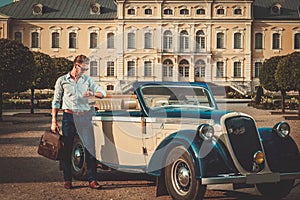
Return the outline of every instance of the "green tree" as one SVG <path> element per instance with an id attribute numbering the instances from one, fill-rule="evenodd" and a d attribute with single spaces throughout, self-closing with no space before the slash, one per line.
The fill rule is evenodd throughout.
<path id="1" fill-rule="evenodd" d="M 31 51 L 21 43 L 16 41 L 12 41 L 7 39 L 0 39 L 0 98 L 0 121 L 2 121 L 3 96 L 3 92 L 21 92 L 25 91 L 30 88 L 31 85 L 34 78 L 34 69 L 35 71 L 33 55 Z"/>
<path id="2" fill-rule="evenodd" d="M 31 86 L 31 113 L 34 113 L 34 101 L 35 97 L 34 92 L 35 94 L 35 89 L 48 89 L 52 87 L 53 87 L 55 81 L 56 75 L 56 68 L 54 67 L 54 63 L 52 59 L 49 55 L 39 52 L 33 52 L 34 60 L 36 69 L 35 72 L 35 78 Z"/>
<path id="3" fill-rule="evenodd" d="M 68 58 L 60 57 L 56 57 L 58 58 L 53 58 L 54 65 L 56 69 L 56 73 L 55 78 L 56 79 L 61 76 L 67 73 L 71 70 L 73 66 L 73 62 L 67 59 Z M 54 87 L 54 86 L 55 85 L 51 86 Z"/>
<path id="4" fill-rule="evenodd" d="M 300 70 L 300 52 L 294 52 L 287 57 L 289 57 L 290 65 L 289 67 L 291 68 L 292 76 L 293 86 L 293 90 L 298 91 L 298 101 L 300 105 L 300 103 Z M 299 104 L 298 107 L 298 116 L 300 116 L 300 106 Z"/>
<path id="5" fill-rule="evenodd" d="M 266 60 L 263 64 L 262 68 L 261 68 L 259 77 L 261 85 L 266 89 L 272 91 L 279 91 L 281 92 L 282 100 L 282 112 L 285 112 L 285 103 L 286 91 L 281 89 L 278 85 L 276 79 L 275 80 L 275 75 L 277 68 L 278 63 L 279 63 L 283 56 L 275 56 Z"/>
<path id="6" fill-rule="evenodd" d="M 282 96 L 282 102 L 284 106 L 282 109 L 282 112 L 285 112 L 285 100 L 286 92 L 293 90 L 293 74 L 291 66 L 291 59 L 289 59 L 289 56 L 285 56 L 278 62 L 277 67 L 275 74 L 275 77 L 276 83 L 279 89 L 282 93 L 284 92 L 284 96 L 283 94 Z"/>

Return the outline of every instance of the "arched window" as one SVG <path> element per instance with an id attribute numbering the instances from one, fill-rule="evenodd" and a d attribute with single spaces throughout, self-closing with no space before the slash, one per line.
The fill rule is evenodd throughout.
<path id="1" fill-rule="evenodd" d="M 184 59 L 185 60 L 181 60 L 179 63 L 179 76 L 182 77 L 189 77 L 189 63 L 188 61 Z"/>
<path id="2" fill-rule="evenodd" d="M 216 64 L 216 77 L 220 77 L 218 78 L 224 77 L 224 62 L 222 61 L 218 61 Z"/>
<path id="3" fill-rule="evenodd" d="M 217 15 L 224 15 L 225 13 L 225 12 L 224 8 L 218 8 L 217 11 Z"/>
<path id="4" fill-rule="evenodd" d="M 238 8 L 234 9 L 234 14 L 237 15 L 241 15 L 242 13 L 242 9 L 241 8 Z"/>
<path id="5" fill-rule="evenodd" d="M 148 8 L 144 10 L 144 14 L 147 15 L 152 15 L 152 9 Z"/>
<path id="6" fill-rule="evenodd" d="M 70 32 L 69 35 L 69 48 L 77 48 L 77 34 L 74 32 Z"/>
<path id="7" fill-rule="evenodd" d="M 135 9 L 131 8 L 129 10 L 128 8 L 127 14 L 130 15 L 135 15 Z"/>
<path id="8" fill-rule="evenodd" d="M 195 65 L 195 77 L 205 77 L 205 62 L 202 60 L 198 60 Z"/>
<path id="9" fill-rule="evenodd" d="M 166 9 L 164 9 L 163 13 L 166 15 L 173 15 L 173 10 L 168 8 Z"/>
<path id="10" fill-rule="evenodd" d="M 97 46 L 98 34 L 93 32 L 94 33 L 90 33 L 90 48 L 92 49 L 97 48 Z"/>
<path id="11" fill-rule="evenodd" d="M 197 15 L 205 15 L 205 9 L 201 8 L 199 9 L 197 9 L 196 12 Z"/>
<path id="12" fill-rule="evenodd" d="M 130 32 L 129 34 L 128 32 L 128 46 L 127 44 L 128 49 L 135 49 L 136 48 L 135 45 L 135 33 Z"/>
<path id="13" fill-rule="evenodd" d="M 174 48 L 172 47 L 173 41 L 172 32 L 168 30 L 164 32 L 163 39 L 163 48 L 164 50 L 168 50 Z"/>
<path id="14" fill-rule="evenodd" d="M 189 15 L 189 10 L 185 8 L 183 9 L 181 9 L 180 12 L 181 15 Z"/>
<path id="15" fill-rule="evenodd" d="M 163 63 L 163 76 L 166 77 L 173 77 L 173 63 L 170 59 L 166 59 Z"/>
<path id="16" fill-rule="evenodd" d="M 129 77 L 133 77 L 136 76 L 135 63 L 134 61 L 128 61 L 127 64 L 127 69 L 128 75 Z"/>
<path id="17" fill-rule="evenodd" d="M 180 50 L 185 50 L 189 49 L 189 36 L 187 31 L 184 30 L 180 32 Z"/>
<path id="18" fill-rule="evenodd" d="M 205 49 L 205 35 L 203 31 L 204 30 L 200 30 L 196 32 L 196 51 L 198 52 L 202 50 L 203 49 Z"/>
<path id="19" fill-rule="evenodd" d="M 148 32 L 146 34 L 145 32 L 144 39 L 144 47 L 145 49 L 149 49 L 153 48 L 152 35 L 152 33 Z"/>

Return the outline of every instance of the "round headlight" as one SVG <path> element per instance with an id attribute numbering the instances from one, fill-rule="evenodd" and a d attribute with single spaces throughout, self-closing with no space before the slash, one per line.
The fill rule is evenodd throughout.
<path id="1" fill-rule="evenodd" d="M 289 136 L 290 132 L 290 127 L 288 123 L 286 122 L 280 122 L 276 124 L 273 128 L 273 129 L 279 137 L 285 138 Z"/>
<path id="2" fill-rule="evenodd" d="M 211 125 L 207 124 L 202 124 L 198 127 L 197 131 L 198 129 L 198 133 L 201 138 L 205 140 L 212 138 L 214 135 L 214 129 Z"/>

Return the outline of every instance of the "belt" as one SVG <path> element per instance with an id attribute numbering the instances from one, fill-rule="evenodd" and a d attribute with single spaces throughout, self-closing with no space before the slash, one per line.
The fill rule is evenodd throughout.
<path id="1" fill-rule="evenodd" d="M 67 113 L 77 115 L 83 115 L 88 113 L 90 111 L 84 111 L 80 112 L 74 111 L 67 109 L 65 109 L 64 112 Z"/>

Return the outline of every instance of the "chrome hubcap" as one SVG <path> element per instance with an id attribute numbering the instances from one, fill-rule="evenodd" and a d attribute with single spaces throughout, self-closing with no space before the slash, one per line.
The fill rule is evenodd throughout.
<path id="1" fill-rule="evenodd" d="M 176 191 L 178 193 L 182 195 L 186 195 L 188 192 L 190 188 L 191 180 L 191 173 L 189 167 L 184 160 L 179 160 L 173 164 L 173 172 L 172 181 L 174 188 Z"/>

